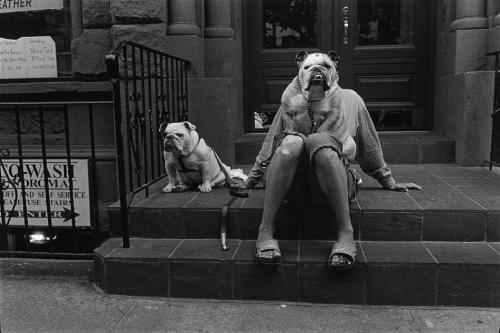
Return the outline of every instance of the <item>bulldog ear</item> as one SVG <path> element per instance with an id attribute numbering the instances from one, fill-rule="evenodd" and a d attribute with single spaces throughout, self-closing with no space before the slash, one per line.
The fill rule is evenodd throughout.
<path id="1" fill-rule="evenodd" d="M 162 122 L 159 127 L 159 133 L 162 134 L 163 134 L 163 133 L 165 130 L 167 126 L 167 123 L 164 123 Z"/>
<path id="2" fill-rule="evenodd" d="M 340 62 L 340 58 L 336 51 L 332 50 L 327 53 L 327 54 L 334 63 L 337 69 Z"/>
<path id="3" fill-rule="evenodd" d="M 303 50 L 301 51 L 299 51 L 296 55 L 296 60 L 297 66 L 301 66 L 300 65 L 307 56 L 308 54 L 308 52 Z"/>
<path id="4" fill-rule="evenodd" d="M 193 124 L 187 121 L 184 121 L 183 123 L 185 127 L 189 130 L 195 130 L 196 128 L 197 127 Z"/>

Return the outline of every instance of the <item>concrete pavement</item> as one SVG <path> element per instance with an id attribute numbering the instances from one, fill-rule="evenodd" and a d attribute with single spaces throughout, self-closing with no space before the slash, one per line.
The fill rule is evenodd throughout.
<path id="1" fill-rule="evenodd" d="M 253 301 L 228 301 L 197 299 L 176 299 L 111 295 L 105 294 L 97 288 L 87 279 L 25 276 L 5 274 L 0 277 L 1 332 L 137 332 L 180 331 L 239 332 L 244 331 L 261 332 L 282 331 L 303 332 L 307 331 L 354 332 L 499 332 L 500 322 L 500 309 L 482 308 L 448 307 L 370 306 L 328 305 L 301 303 L 288 303 Z"/>

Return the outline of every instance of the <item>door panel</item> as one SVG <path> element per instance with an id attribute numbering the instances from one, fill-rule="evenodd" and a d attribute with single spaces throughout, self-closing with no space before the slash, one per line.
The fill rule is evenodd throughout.
<path id="1" fill-rule="evenodd" d="M 430 59 L 430 27 L 431 19 L 430 0 L 246 0 L 244 4 L 245 49 L 244 66 L 245 126 L 247 131 L 265 130 L 265 125 L 270 123 L 279 106 L 282 92 L 297 72 L 294 55 L 300 50 L 304 49 L 310 52 L 337 50 L 341 57 L 340 72 L 340 85 L 357 91 L 365 100 L 371 115 L 378 129 L 425 129 L 432 121 L 429 109 L 429 93 L 431 88 L 428 84 Z M 260 114 L 264 129 L 255 129 L 254 113 Z"/>
<path id="2" fill-rule="evenodd" d="M 334 28 L 333 11 L 333 2 L 326 0 L 248 0 L 243 2 L 245 15 L 244 32 L 246 39 L 244 43 L 245 105 L 246 118 L 245 127 L 247 131 L 254 131 L 254 113 L 259 113 L 266 126 L 270 124 L 275 113 L 279 108 L 282 92 L 297 73 L 297 66 L 294 58 L 299 50 L 306 50 L 310 52 L 333 49 L 332 32 Z"/>
<path id="3" fill-rule="evenodd" d="M 414 130 L 429 129 L 432 122 L 430 107 L 430 91 L 428 83 L 431 51 L 430 26 L 432 19 L 431 5 L 429 0 L 340 0 L 335 2 L 335 12 L 341 13 L 342 20 L 338 20 L 336 26 L 337 38 L 343 42 L 337 45 L 341 57 L 340 74 L 340 83 L 344 87 L 356 90 L 364 99 L 378 130 Z M 348 7 L 348 23 L 347 44 L 343 43 L 344 33 L 344 10 Z"/>

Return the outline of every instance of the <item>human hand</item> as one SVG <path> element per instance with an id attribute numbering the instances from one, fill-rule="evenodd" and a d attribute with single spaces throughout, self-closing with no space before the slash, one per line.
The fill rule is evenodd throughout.
<path id="1" fill-rule="evenodd" d="M 245 190 L 249 188 L 245 182 L 243 181 L 236 181 L 232 183 L 229 186 L 231 190 L 237 190 L 235 191 L 241 190 Z"/>
<path id="2" fill-rule="evenodd" d="M 229 193 L 234 196 L 244 198 L 248 197 L 248 193 L 247 189 L 249 188 L 245 182 L 241 181 L 235 181 L 230 184 L 230 188 Z"/>
<path id="3" fill-rule="evenodd" d="M 395 183 L 395 184 L 389 187 L 386 188 L 389 190 L 402 192 L 406 192 L 409 190 L 420 190 L 423 188 L 422 187 L 414 183 Z"/>

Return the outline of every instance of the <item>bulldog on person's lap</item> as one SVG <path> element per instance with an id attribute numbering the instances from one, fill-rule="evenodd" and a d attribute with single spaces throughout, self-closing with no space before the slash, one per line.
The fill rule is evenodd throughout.
<path id="1" fill-rule="evenodd" d="M 334 243 L 328 262 L 329 267 L 335 269 L 346 269 L 355 265 L 356 251 L 349 211 L 349 201 L 354 200 L 361 181 L 349 164 L 356 159 L 364 172 L 374 178 L 387 190 L 404 191 L 421 188 L 417 185 L 412 183 L 396 183 L 384 160 L 377 133 L 362 99 L 354 90 L 342 89 L 338 84 L 338 73 L 339 57 L 333 50 L 327 54 L 302 52 L 297 53 L 298 74 L 283 92 L 281 106 L 274 119 L 246 183 L 246 187 L 251 188 L 262 182 L 266 186 L 263 215 L 256 244 L 256 259 L 263 263 L 276 263 L 280 261 L 281 255 L 278 243 L 274 236 L 274 223 L 277 212 L 288 191 L 293 188 L 322 192 L 335 215 L 331 223 L 337 222 L 337 239 Z"/>

